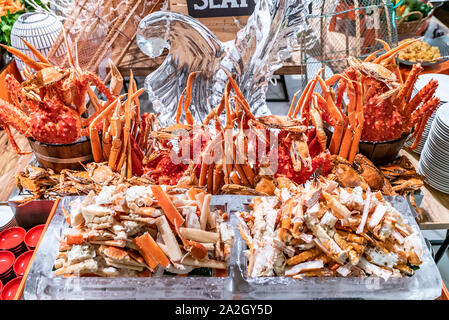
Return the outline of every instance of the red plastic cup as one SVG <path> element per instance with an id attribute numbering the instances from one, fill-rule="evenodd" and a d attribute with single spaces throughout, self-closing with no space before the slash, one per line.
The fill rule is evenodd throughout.
<path id="1" fill-rule="evenodd" d="M 4 287 L 1 293 L 1 299 L 4 300 L 14 300 L 16 293 L 20 285 L 21 281 L 23 277 L 18 277 L 8 282 Z"/>
<path id="2" fill-rule="evenodd" d="M 16 260 L 13 266 L 14 273 L 18 276 L 23 276 L 33 255 L 33 251 L 31 250 L 28 251 L 20 255 Z"/>
<path id="3" fill-rule="evenodd" d="M 26 230 L 20 227 L 12 227 L 5 230 L 0 233 L 0 250 L 16 250 L 20 248 L 23 243 L 25 235 L 26 235 Z"/>
<path id="4" fill-rule="evenodd" d="M 24 241 L 29 250 L 34 250 L 35 246 L 36 247 L 41 235 L 45 225 L 44 224 L 40 224 L 33 227 L 34 228 L 29 229 L 25 236 Z"/>

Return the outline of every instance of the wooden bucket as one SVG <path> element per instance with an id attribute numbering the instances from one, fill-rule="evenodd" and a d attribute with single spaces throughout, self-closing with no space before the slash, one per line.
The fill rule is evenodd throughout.
<path id="1" fill-rule="evenodd" d="M 76 142 L 68 144 L 47 144 L 38 142 L 32 138 L 27 138 L 37 160 L 42 167 L 46 169 L 51 169 L 58 173 L 64 169 L 69 169 L 76 170 L 83 169 L 81 163 L 85 163 L 93 161 L 90 139 L 86 137 L 82 137 Z"/>

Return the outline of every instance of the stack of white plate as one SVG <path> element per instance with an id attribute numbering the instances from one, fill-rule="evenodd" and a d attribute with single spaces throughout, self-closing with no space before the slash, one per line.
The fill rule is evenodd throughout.
<path id="1" fill-rule="evenodd" d="M 433 122 L 426 142 L 422 151 L 418 167 L 418 172 L 426 177 L 428 184 L 439 191 L 449 194 L 449 103 L 446 103 L 437 110 L 435 118 Z"/>
<path id="2" fill-rule="evenodd" d="M 440 98 L 441 104 L 438 108 L 444 103 L 449 102 L 449 75 L 439 74 L 421 74 L 418 78 L 415 84 L 414 91 L 414 95 L 426 85 L 432 79 L 438 80 L 438 87 L 436 91 L 434 96 Z M 425 127 L 421 138 L 417 148 L 412 151 L 418 154 L 421 154 L 430 131 L 431 126 L 436 114 L 437 109 L 429 118 Z M 414 139 L 411 139 L 405 143 L 405 147 L 410 147 L 413 143 Z"/>

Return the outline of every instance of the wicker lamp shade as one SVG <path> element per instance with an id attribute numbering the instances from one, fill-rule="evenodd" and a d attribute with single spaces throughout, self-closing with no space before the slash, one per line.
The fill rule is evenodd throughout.
<path id="1" fill-rule="evenodd" d="M 22 51 L 29 56 L 35 59 L 37 59 L 26 46 L 20 38 L 20 37 L 35 46 L 37 50 L 46 56 L 62 28 L 62 24 L 57 17 L 47 12 L 28 12 L 20 16 L 14 24 L 11 33 L 11 46 Z M 21 71 L 24 65 L 24 64 L 21 60 L 16 58 L 17 66 Z"/>

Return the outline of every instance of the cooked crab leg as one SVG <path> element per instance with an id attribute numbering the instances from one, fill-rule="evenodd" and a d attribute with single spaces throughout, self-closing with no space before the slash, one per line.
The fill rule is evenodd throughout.
<path id="1" fill-rule="evenodd" d="M 327 109 L 326 111 L 330 114 L 333 120 L 335 120 L 334 129 L 329 148 L 329 151 L 333 154 L 337 154 L 342 144 L 346 123 L 345 117 L 339 108 L 335 104 L 330 93 L 330 90 L 323 79 L 318 75 L 317 79 L 322 89 L 326 103 L 325 105 Z"/>
<path id="2" fill-rule="evenodd" d="M 187 83 L 185 100 L 184 103 L 184 111 L 187 124 L 192 125 L 194 124 L 194 119 L 191 112 L 189 108 L 192 100 L 193 79 L 198 72 L 193 72 L 189 74 L 189 75 Z"/>
<path id="3" fill-rule="evenodd" d="M 380 64 L 387 64 L 398 52 L 412 44 L 420 40 L 420 38 L 416 38 L 408 41 L 406 41 L 400 45 L 392 49 L 374 60 L 373 63 Z"/>
<path id="4" fill-rule="evenodd" d="M 243 95 L 239 87 L 233 77 L 226 71 L 225 71 L 227 75 L 232 88 L 236 94 L 236 98 L 239 102 L 244 110 L 249 119 L 255 119 L 255 115 L 251 112 L 250 107 L 247 101 Z"/>
<path id="5" fill-rule="evenodd" d="M 101 147 L 100 139 L 98 133 L 97 126 L 99 122 L 107 118 L 110 113 L 116 108 L 121 98 L 119 97 L 105 109 L 92 121 L 89 127 L 89 136 L 90 134 L 92 152 L 95 162 L 99 162 L 103 161 L 103 157 Z"/>
<path id="6" fill-rule="evenodd" d="M 116 66 L 110 58 L 109 60 L 109 64 L 111 71 L 110 90 L 113 95 L 118 96 L 120 93 L 122 89 L 123 85 L 123 78 L 121 74 Z"/>
<path id="7" fill-rule="evenodd" d="M 37 58 L 40 62 L 46 64 L 50 65 L 50 63 L 47 59 L 47 58 L 42 55 L 34 46 L 29 43 L 24 39 L 21 37 L 19 37 L 22 41 L 28 48 Z"/>
<path id="8" fill-rule="evenodd" d="M 3 127 L 4 130 L 7 135 L 8 139 L 14 150 L 16 154 L 21 155 L 25 155 L 33 153 L 31 152 L 25 152 L 21 151 L 19 146 L 17 144 L 13 136 L 9 126 L 4 123 L 0 120 L 0 127 Z"/>
<path id="9" fill-rule="evenodd" d="M 405 83 L 405 84 L 399 92 L 394 103 L 400 106 L 400 110 L 404 110 L 409 102 L 407 98 L 411 97 L 410 96 L 409 92 L 413 90 L 413 85 L 416 81 L 420 73 L 424 70 L 420 64 L 419 63 L 414 65 L 413 65 L 412 69 L 409 74 Z"/>
<path id="10" fill-rule="evenodd" d="M 182 114 L 183 109 L 182 108 L 185 92 L 185 89 L 184 89 L 181 94 L 180 99 L 179 97 L 178 104 L 176 114 L 176 123 L 180 123 L 180 119 Z"/>
<path id="11" fill-rule="evenodd" d="M 134 78 L 131 70 L 129 85 L 129 90 L 127 99 L 124 104 L 125 122 L 123 129 L 123 139 L 122 141 L 123 145 L 122 149 L 123 151 L 120 158 L 117 166 L 117 170 L 120 170 L 125 162 L 125 158 L 127 155 L 127 146 L 129 142 L 129 138 L 131 134 L 130 130 L 131 130 L 132 113 L 131 106 L 133 100 L 132 95 L 134 90 L 134 86 L 132 84 Z"/>
<path id="12" fill-rule="evenodd" d="M 355 128 L 351 146 L 349 152 L 348 158 L 347 158 L 350 163 L 353 163 L 357 152 L 363 129 L 364 121 L 363 110 L 362 91 L 362 87 L 360 83 L 356 84 L 357 89 L 356 98 L 357 96 L 356 109 L 356 117 L 357 123 Z"/>
<path id="13" fill-rule="evenodd" d="M 18 50 L 12 47 L 7 46 L 0 43 L 0 47 L 2 47 L 7 50 L 7 51 L 21 60 L 28 66 L 33 69 L 37 71 L 39 71 L 47 67 L 51 66 L 44 63 L 38 62 L 37 62 L 32 59 L 25 54 Z"/>

